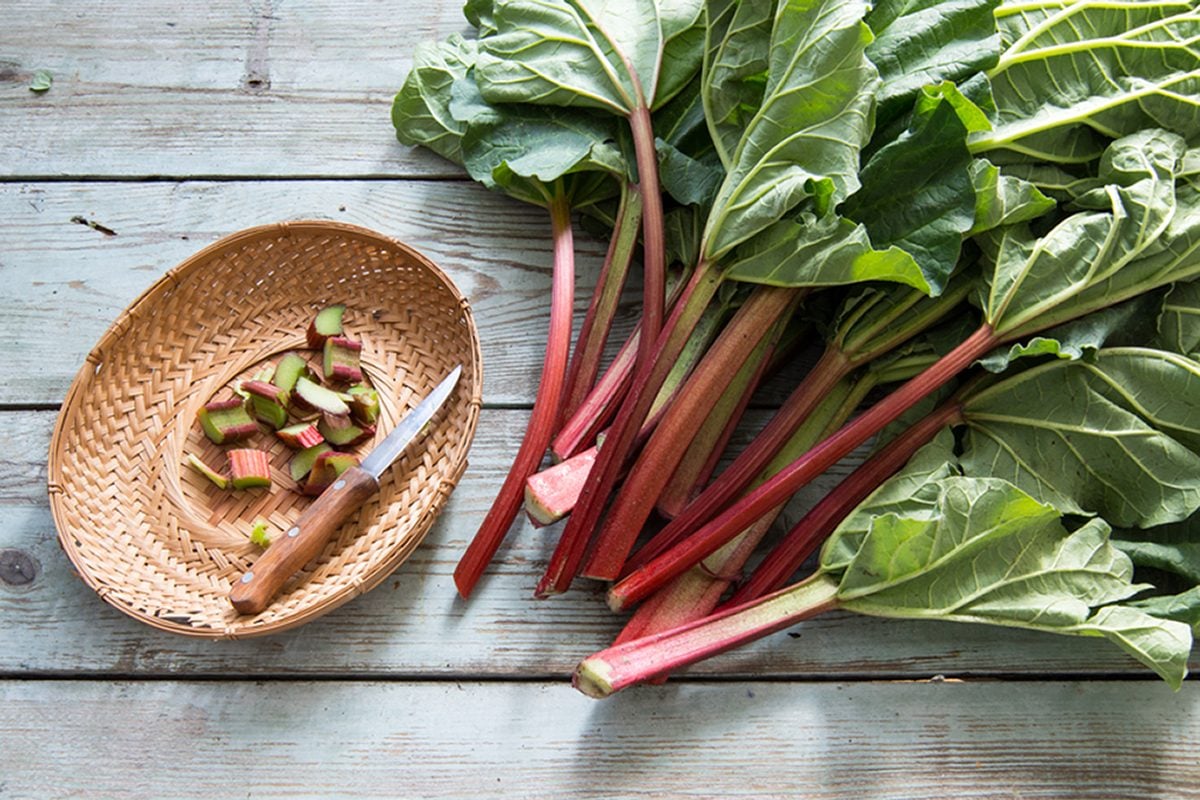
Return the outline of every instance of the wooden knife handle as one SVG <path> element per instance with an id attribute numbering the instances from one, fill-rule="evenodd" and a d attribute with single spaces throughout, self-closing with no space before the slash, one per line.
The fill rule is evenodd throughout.
<path id="1" fill-rule="evenodd" d="M 229 597 L 236 610 L 243 614 L 260 614 L 274 599 L 286 581 L 300 568 L 318 555 L 334 532 L 379 489 L 378 480 L 358 467 L 350 467 L 307 508 L 293 526 L 275 540 L 233 587 Z"/>

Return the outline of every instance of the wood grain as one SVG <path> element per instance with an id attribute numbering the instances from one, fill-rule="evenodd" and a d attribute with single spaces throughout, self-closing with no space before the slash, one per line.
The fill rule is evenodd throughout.
<path id="1" fill-rule="evenodd" d="M 216 643 L 197 641 L 155 631 L 108 606 L 76 578 L 59 548 L 41 487 L 30 480 L 7 490 L 0 506 L 0 550 L 13 550 L 34 565 L 35 579 L 19 585 L 0 584 L 0 674 L 275 676 L 488 676 L 496 678 L 566 677 L 579 659 L 607 645 L 622 624 L 606 609 L 597 584 L 587 582 L 564 596 L 541 601 L 531 599 L 532 587 L 550 555 L 559 527 L 537 530 L 520 520 L 469 604 L 455 599 L 452 568 L 483 518 L 513 454 L 527 415 L 524 411 L 486 410 L 481 417 L 467 472 L 432 531 L 413 557 L 377 589 L 297 631 L 255 640 Z M 1137 664 L 1106 642 L 976 626 L 883 620 L 834 613 L 692 668 L 688 674 L 765 677 L 850 678 L 1065 674 L 1150 676 Z M 8 441 L 18 452 L 45 452 L 52 412 L 8 412 L 0 414 L 3 429 L 23 432 Z M 797 498 L 785 518 L 791 520 L 852 467 L 852 458 Z"/>
<path id="2" fill-rule="evenodd" d="M 228 0 L 191 4 L 159 0 L 89 2 L 13 0 L 6 2 L 0 56 L 0 177 L 290 176 L 399 177 L 462 175 L 461 170 L 435 155 L 398 144 L 390 119 L 390 102 L 406 77 L 416 43 L 469 29 L 456 0 L 424 1 L 416 14 L 395 5 L 364 0 Z M 28 91 L 32 74 L 47 68 L 54 76 L 53 88 L 41 95 Z"/>
<path id="3" fill-rule="evenodd" d="M 6 324 L 21 338 L 0 388 L 0 404 L 55 404 L 60 402 L 86 355 L 120 312 L 167 270 L 214 240 L 252 225 L 289 219 L 320 218 L 359 224 L 407 242 L 440 265 L 472 303 L 483 344 L 485 402 L 495 405 L 530 404 L 536 390 L 548 324 L 551 248 L 546 212 L 505 198 L 467 182 L 369 182 L 299 181 L 295 182 L 84 183 L 0 184 L 0 301 L 7 310 Z M 578 237 L 577 328 L 603 257 L 603 245 L 582 235 Z M 112 237 L 71 221 L 76 215 L 99 222 L 118 233 Z M 627 331 L 631 323 L 626 315 L 621 328 Z"/>
<path id="4" fill-rule="evenodd" d="M 439 798 L 488 797 L 903 798 L 1197 798 L 1200 794 L 1195 778 L 1200 752 L 1200 685 L 1192 683 L 1175 695 L 1161 685 L 1133 683 L 1032 682 L 1021 684 L 957 683 L 705 683 L 642 689 L 597 704 L 559 683 L 280 683 L 218 682 L 109 683 L 51 682 L 1 683 L 0 728 L 7 734 L 0 758 L 0 797 L 212 798 L 251 795 L 257 798 L 406 797 Z"/>

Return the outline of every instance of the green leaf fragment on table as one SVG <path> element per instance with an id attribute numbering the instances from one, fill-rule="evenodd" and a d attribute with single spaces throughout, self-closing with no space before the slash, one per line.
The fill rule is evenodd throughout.
<path id="1" fill-rule="evenodd" d="M 450 110 L 452 85 L 464 78 L 476 60 L 476 43 L 454 34 L 442 41 L 419 43 L 414 53 L 412 69 L 393 102 L 391 113 L 397 137 L 402 143 L 413 146 L 422 145 L 460 166 L 463 162 L 461 141 L 466 129 L 465 123 L 455 119 Z"/>
<path id="2" fill-rule="evenodd" d="M 1071 635 L 1100 636 L 1114 642 L 1177 688 L 1186 674 L 1192 638 L 1187 624 L 1159 619 L 1134 607 L 1117 605 L 1146 587 L 1132 583 L 1133 566 L 1126 556 L 1110 544 L 1108 524 L 1095 518 L 1069 533 L 1055 509 L 1038 501 L 1001 479 L 948 476 L 930 483 L 925 491 L 937 493 L 935 503 L 917 516 L 886 513 L 871 517 L 867 531 L 850 560 L 843 565 L 845 544 L 836 532 L 822 551 L 822 570 L 838 578 L 837 606 L 854 612 L 885 617 L 984 623 Z"/>
<path id="3" fill-rule="evenodd" d="M 1098 514 L 1120 526 L 1149 527 L 1188 518 L 1200 505 L 1200 458 L 1193 448 L 1200 450 L 1200 364 L 1160 351 L 1127 348 L 1102 351 L 1091 361 L 1056 361 L 1037 366 L 976 392 L 963 403 L 967 429 L 961 463 L 966 474 L 1004 478 L 1040 501 L 1067 513 Z"/>
<path id="4" fill-rule="evenodd" d="M 36 93 L 43 93 L 49 90 L 53 83 L 53 76 L 47 69 L 40 69 L 34 72 L 29 88 L 30 90 Z"/>
<path id="5" fill-rule="evenodd" d="M 864 53 L 872 35 L 862 20 L 867 6 L 858 0 L 796 0 L 779 4 L 770 41 L 769 67 L 762 105 L 746 125 L 728 166 L 706 228 L 704 257 L 710 262 L 717 262 L 738 245 L 754 237 L 806 203 L 818 216 L 827 213 L 858 188 L 859 154 L 871 134 L 873 94 L 878 85 L 878 73 Z"/>

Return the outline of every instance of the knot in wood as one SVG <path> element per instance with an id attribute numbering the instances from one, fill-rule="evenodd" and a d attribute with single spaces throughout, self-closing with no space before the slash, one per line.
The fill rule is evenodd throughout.
<path id="1" fill-rule="evenodd" d="M 13 549 L 0 550 L 0 582 L 12 586 L 24 586 L 33 582 L 37 576 L 39 570 L 37 562 L 25 552 Z"/>

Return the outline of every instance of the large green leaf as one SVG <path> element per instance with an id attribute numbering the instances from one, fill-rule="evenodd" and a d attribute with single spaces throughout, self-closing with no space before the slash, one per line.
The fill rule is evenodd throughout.
<path id="1" fill-rule="evenodd" d="M 476 56 L 476 42 L 463 39 L 460 35 L 454 34 L 441 42 L 421 42 L 415 50 L 412 69 L 394 100 L 391 115 L 398 139 L 404 144 L 425 146 L 456 164 L 463 164 L 461 140 L 466 128 L 465 123 L 455 120 L 450 110 L 452 84 L 465 77 L 474 64 Z"/>
<path id="2" fill-rule="evenodd" d="M 965 474 L 995 476 L 1010 481 L 1034 497 L 1067 513 L 1098 514 L 1120 526 L 1149 527 L 1188 518 L 1200 505 L 1200 457 L 1192 450 L 1200 441 L 1200 364 L 1159 351 L 1130 348 L 1101 351 L 1090 361 L 1053 361 L 1020 373 L 977 392 L 965 400 L 963 409 L 967 430 L 961 461 Z"/>
<path id="3" fill-rule="evenodd" d="M 701 96 L 712 137 L 722 163 L 728 168 L 747 125 L 761 107 L 769 63 L 771 34 L 775 13 L 775 0 L 710 0 L 706 5 L 707 27 Z"/>
<path id="4" fill-rule="evenodd" d="M 1157 320 L 1157 335 L 1155 339 L 1155 346 L 1195 358 L 1200 352 L 1200 283 L 1193 281 L 1175 284 L 1166 297 Z"/>
<path id="5" fill-rule="evenodd" d="M 1130 603 L 1130 605 L 1146 613 L 1162 619 L 1174 620 L 1190 625 L 1196 634 L 1200 634 L 1200 585 L 1174 595 L 1164 595 L 1152 597 Z"/>
<path id="6" fill-rule="evenodd" d="M 918 450 L 901 471 L 883 483 L 840 524 L 827 540 L 821 551 L 820 562 L 822 570 L 833 572 L 843 570 L 854 558 L 870 530 L 874 518 L 889 515 L 913 519 L 928 519 L 934 517 L 941 492 L 938 482 L 957 473 L 954 452 L 954 435 L 948 427 L 937 434 L 933 440 Z"/>
<path id="7" fill-rule="evenodd" d="M 910 254 L 923 273 L 932 294 L 940 293 L 957 262 L 963 236 L 974 224 L 976 199 L 969 169 L 971 158 L 966 146 L 967 129 L 956 107 L 957 91 L 950 83 L 925 90 L 909 129 L 897 139 L 878 150 L 860 172 L 861 189 L 847 199 L 841 211 L 847 217 L 865 225 L 876 248 L 897 247 Z"/>
<path id="8" fill-rule="evenodd" d="M 866 20 L 876 37 L 867 50 L 867 55 L 879 70 L 882 83 L 877 93 L 877 122 L 882 128 L 892 119 L 907 112 L 923 87 L 948 81 L 957 83 L 995 65 L 1000 53 L 1000 40 L 993 13 L 1000 0 L 882 0 L 873 6 Z"/>
<path id="9" fill-rule="evenodd" d="M 910 254 L 895 246 L 882 250 L 874 248 L 865 226 L 834 215 L 818 219 L 810 214 L 803 214 L 797 219 L 786 219 L 776 223 L 736 250 L 726 263 L 726 275 L 735 280 L 781 286 L 818 286 L 841 285 L 873 280 L 890 281 L 907 284 L 928 295 L 932 290 L 920 268 Z"/>
<path id="10" fill-rule="evenodd" d="M 873 517 L 859 548 L 842 570 L 836 596 L 840 608 L 877 616 L 987 623 L 1069 635 L 1100 636 L 1112 641 L 1178 688 L 1186 673 L 1192 638 L 1188 625 L 1160 619 L 1128 606 L 1114 605 L 1146 587 L 1131 583 L 1133 569 L 1129 559 L 1110 543 L 1108 525 L 1096 518 L 1069 534 L 1055 508 L 1041 504 L 1009 483 L 998 479 L 949 476 L 931 485 L 938 490 L 934 507 L 915 517 L 889 513 Z"/>
<path id="11" fill-rule="evenodd" d="M 592 107 L 627 115 L 643 103 L 655 109 L 663 104 L 692 79 L 700 64 L 703 42 L 701 21 L 702 1 L 658 2 L 654 0 L 496 0 L 492 16 L 495 32 L 480 39 L 478 73 L 481 90 L 489 102 Z"/>
<path id="12" fill-rule="evenodd" d="M 998 64 L 989 73 L 997 109 L 994 131 L 978 135 L 973 144 L 976 153 L 1003 149 L 1040 160 L 1061 163 L 1085 163 L 1099 157 L 1107 141 L 1152 126 L 1190 137 L 1200 130 L 1200 14 L 1187 0 L 1151 0 L 1113 3 L 1102 0 L 1034 4 L 1008 0 L 996 12 L 1006 46 Z"/>
<path id="13" fill-rule="evenodd" d="M 990 271 L 988 290 L 981 302 L 987 322 L 1001 335 L 1010 334 L 1032 322 L 1045 325 L 1048 313 L 1113 276 L 1154 245 L 1172 221 L 1176 210 L 1175 173 L 1185 148 L 1180 137 L 1158 131 L 1146 131 L 1117 140 L 1105 153 L 1100 174 L 1107 184 L 1083 196 L 1076 202 L 1085 209 L 1066 217 L 1044 235 L 1038 237 L 1027 224 L 1012 225 L 977 236 Z"/>
<path id="14" fill-rule="evenodd" d="M 705 234 L 705 258 L 714 264 L 735 247 L 774 224 L 809 199 L 818 215 L 826 213 L 858 188 L 859 152 L 871 134 L 873 94 L 878 84 L 877 72 L 864 53 L 872 35 L 862 20 L 866 8 L 862 0 L 781 0 L 775 19 L 771 40 L 768 75 L 762 105 L 746 125 L 714 203 Z"/>

